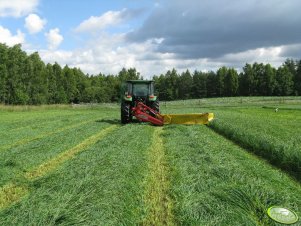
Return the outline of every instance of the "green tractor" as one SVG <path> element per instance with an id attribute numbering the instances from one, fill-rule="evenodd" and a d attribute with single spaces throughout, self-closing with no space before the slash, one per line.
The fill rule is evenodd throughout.
<path id="1" fill-rule="evenodd" d="M 133 116 L 136 116 L 135 114 L 133 115 L 133 111 L 137 106 L 138 103 L 142 103 L 148 107 L 149 109 L 148 114 L 152 114 L 154 117 L 156 113 L 159 113 L 159 102 L 157 98 L 158 97 L 154 95 L 154 81 L 140 80 L 128 80 L 123 84 L 122 89 L 121 112 L 121 122 L 122 124 L 126 124 L 132 122 Z"/>

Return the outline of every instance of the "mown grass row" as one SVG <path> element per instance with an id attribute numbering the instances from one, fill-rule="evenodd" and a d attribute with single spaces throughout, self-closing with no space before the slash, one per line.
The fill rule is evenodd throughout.
<path id="1" fill-rule="evenodd" d="M 96 120 L 91 118 L 90 116 L 89 119 L 83 119 L 82 117 L 82 121 L 78 122 L 73 122 L 63 125 L 60 123 L 55 124 L 54 122 L 51 126 L 52 128 L 45 128 L 38 126 L 37 125 L 38 130 L 32 129 L 28 129 L 28 131 L 20 132 L 16 132 L 15 130 L 13 134 L 8 133 L 1 138 L 1 143 L 4 144 L 0 146 L 0 151 L 3 151 L 11 149 L 19 146 L 24 145 L 33 141 L 39 140 L 62 132 L 74 128 L 79 127 L 92 122 Z"/>
<path id="2" fill-rule="evenodd" d="M 297 110 L 280 110 L 276 113 L 273 109 L 257 108 L 250 108 L 246 109 L 216 110 L 216 119 L 210 125 L 210 127 L 219 133 L 241 145 L 251 151 L 263 157 L 276 166 L 288 172 L 300 181 L 301 177 L 301 112 Z"/>
<path id="3" fill-rule="evenodd" d="M 174 217 L 172 211 L 173 206 L 172 201 L 169 196 L 170 183 L 169 166 L 168 166 L 165 154 L 165 150 L 161 136 L 163 131 L 162 127 L 157 127 L 152 138 L 152 143 L 149 148 L 148 155 L 148 170 L 145 180 L 145 193 L 143 198 L 146 208 L 145 212 L 146 214 L 142 222 L 142 225 L 174 225 Z"/>
<path id="4" fill-rule="evenodd" d="M 74 111 L 67 110 L 60 113 L 51 111 L 46 111 L 41 115 L 36 116 L 35 114 L 24 114 L 22 121 L 13 122 L 15 121 L 17 116 L 11 113 L 5 113 L 10 117 L 4 122 L 0 122 L 0 149 L 2 149 L 4 145 L 8 146 L 26 139 L 29 140 L 32 138 L 42 136 L 43 134 L 54 133 L 58 130 L 62 129 L 77 123 L 81 123 L 85 121 L 93 120 L 98 120 L 102 118 L 107 117 L 111 114 L 115 114 L 111 111 L 101 111 L 103 112 L 92 111 L 72 110 Z"/>
<path id="5" fill-rule="evenodd" d="M 25 145 L 19 146 L 9 150 L 0 152 L 0 185 L 2 185 L 13 179 L 16 180 L 20 180 L 19 175 L 24 173 L 63 152 L 64 151 L 69 149 L 91 136 L 103 129 L 107 128 L 110 124 L 102 123 L 104 124 L 92 122 L 85 125 L 67 130 L 45 138 L 35 141 L 29 143 Z"/>
<path id="6" fill-rule="evenodd" d="M 32 169 L 27 170 L 27 172 L 23 172 L 23 174 L 20 172 L 18 176 L 24 180 L 15 182 L 15 178 L 0 188 L 0 210 L 8 207 L 14 203 L 20 201 L 25 196 L 29 193 L 28 189 L 26 185 L 29 180 L 34 180 L 45 175 L 58 168 L 65 162 L 73 158 L 78 154 L 105 137 L 107 135 L 117 128 L 116 124 L 111 126 L 101 130 L 101 131 L 91 136 L 75 146 L 70 149 L 64 151 L 53 158 L 47 161 L 46 161 Z"/>
<path id="7" fill-rule="evenodd" d="M 6 105 L 0 104 L 0 111 L 18 112 L 34 111 L 36 110 L 40 111 L 43 110 L 60 109 L 60 110 L 69 109 L 73 106 L 70 105 L 64 104 L 43 105 Z"/>
<path id="8" fill-rule="evenodd" d="M 300 96 L 275 97 L 267 97 L 261 96 L 263 97 L 224 97 L 214 98 L 192 99 L 188 100 L 166 101 L 161 102 L 162 109 L 175 108 L 188 108 L 192 107 L 201 108 L 222 107 L 220 106 L 227 107 L 238 107 L 261 106 L 272 106 L 283 107 L 288 106 L 291 108 L 295 108 L 300 110 L 301 98 Z"/>
<path id="9" fill-rule="evenodd" d="M 36 110 L 32 111 L 18 112 L 0 111 L 0 134 L 3 135 L 10 133 L 19 132 L 33 132 L 39 129 L 47 129 L 48 126 L 54 125 L 67 124 L 73 120 L 78 121 L 82 120 L 85 118 L 90 118 L 98 116 L 102 118 L 105 117 L 110 117 L 116 115 L 117 112 L 112 108 L 103 108 L 99 107 L 94 109 L 86 108 L 82 108 L 54 109 L 50 109 L 46 110 L 42 108 L 41 109 L 37 108 Z"/>
<path id="10" fill-rule="evenodd" d="M 29 122 L 33 122 L 36 120 L 58 117 L 62 116 L 73 115 L 75 111 L 72 111 L 72 109 L 61 110 L 57 109 L 46 110 L 48 111 L 42 110 L 31 111 L 19 112 L 12 112 L 4 110 L 0 110 L 0 118 L 1 126 L 5 125 L 11 127 L 16 127 L 25 125 Z"/>
<path id="11" fill-rule="evenodd" d="M 147 169 L 147 153 L 152 142 L 153 127 L 135 124 L 124 126 L 112 133 L 104 139 L 99 141 L 78 154 L 70 161 L 66 161 L 61 166 L 50 173 L 27 184 L 30 194 L 20 202 L 0 212 L 0 224 L 3 225 L 78 225 L 134 225 L 143 221 L 145 213 L 145 209 L 143 200 L 144 192 L 144 181 Z"/>
<path id="12" fill-rule="evenodd" d="M 59 166 L 66 161 L 72 158 L 79 153 L 84 150 L 88 147 L 95 144 L 98 141 L 103 138 L 108 134 L 112 132 L 113 130 L 117 128 L 117 125 L 112 125 L 108 127 L 103 129 L 99 132 L 89 137 L 80 143 L 68 150 L 63 152 L 51 159 L 41 164 L 33 169 L 29 171 L 25 174 L 27 178 L 32 180 L 45 175 Z"/>
<path id="13" fill-rule="evenodd" d="M 299 184 L 280 171 L 272 167 L 233 143 L 204 126 L 169 126 L 164 128 L 163 138 L 166 154 L 171 171 L 170 192 L 174 205 L 175 225 L 246 225 L 250 226 L 267 225 L 279 225 L 268 218 L 266 212 L 267 208 L 273 205 L 278 205 L 290 208 L 296 211 L 300 217 L 301 211 L 301 189 Z"/>
<path id="14" fill-rule="evenodd" d="M 6 146 L 1 146 L 0 153 L 0 186 L 5 184 L 9 181 L 14 180 L 22 180 L 19 175 L 20 175 L 50 159 L 64 151 L 76 145 L 82 141 L 110 125 L 111 124 L 103 120 L 101 114 L 96 114 L 91 115 L 90 113 L 88 119 L 86 113 L 82 117 L 78 117 L 74 111 L 75 116 L 69 116 L 69 120 L 67 125 L 63 125 L 54 122 L 55 125 L 49 127 L 57 128 L 47 133 L 42 133 L 38 135 L 19 140 Z M 39 123 L 37 122 L 36 126 L 39 127 Z M 1 139 L 5 139 L 2 136 Z M 47 112 L 45 112 L 46 116 Z"/>
<path id="15" fill-rule="evenodd" d="M 5 175 L 2 180 L 5 185 L 0 188 L 0 197 L 5 197 L 1 193 L 6 194 L 17 203 L 0 211 L 0 225 L 150 225 L 154 222 L 164 225 L 277 225 L 266 216 L 266 209 L 272 205 L 282 205 L 294 210 L 301 216 L 301 190 L 300 185 L 283 173 L 273 168 L 268 164 L 204 126 L 165 126 L 163 129 L 142 124 L 134 124 L 123 126 L 103 139 L 99 139 L 99 131 L 119 122 L 113 118 L 119 113 L 108 111 L 98 119 L 79 127 L 69 129 L 38 140 L 32 141 L 23 146 L 15 147 L 0 153 L 0 174 Z M 14 180 L 11 179 L 17 174 L 22 176 Z M 216 112 L 218 120 L 222 112 Z M 248 110 L 238 109 L 241 113 Z M 290 121 L 295 117 L 289 116 Z M 106 118 L 106 114 L 113 114 Z M 20 201 L 20 197 L 25 197 Z"/>

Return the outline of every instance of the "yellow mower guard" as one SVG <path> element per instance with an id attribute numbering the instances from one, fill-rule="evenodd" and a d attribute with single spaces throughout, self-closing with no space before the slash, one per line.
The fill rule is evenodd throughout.
<path id="1" fill-rule="evenodd" d="M 185 124 L 189 125 L 196 124 L 208 124 L 214 118 L 214 114 L 212 113 L 200 113 L 196 114 L 162 114 L 162 115 L 164 118 L 164 124 Z"/>

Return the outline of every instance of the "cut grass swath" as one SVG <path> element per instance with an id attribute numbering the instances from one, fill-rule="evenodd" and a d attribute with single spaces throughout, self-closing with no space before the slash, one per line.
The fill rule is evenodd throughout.
<path id="1" fill-rule="evenodd" d="M 265 162 L 205 127 L 195 126 L 171 126 L 163 127 L 163 133 L 159 132 L 162 128 L 153 127 L 137 124 L 124 126 L 92 145 L 77 153 L 75 158 L 70 161 L 63 161 L 58 164 L 56 170 L 45 171 L 52 174 L 46 174 L 24 183 L 9 183 L 5 186 L 7 193 L 16 194 L 23 191 L 13 187 L 20 187 L 30 190 L 30 194 L 16 196 L 12 195 L 13 199 L 22 201 L 12 201 L 10 206 L 0 211 L 0 225 L 133 225 L 142 224 L 147 218 L 147 205 L 145 201 L 151 184 L 158 184 L 158 178 L 151 183 L 142 183 L 142 181 L 150 181 L 149 160 L 156 157 L 149 155 L 153 144 L 155 148 L 153 136 L 157 136 L 164 141 L 164 166 L 169 167 L 164 170 L 169 188 L 165 190 L 172 201 L 173 224 L 182 225 L 278 225 L 266 216 L 266 209 L 273 205 L 285 206 L 293 210 L 300 216 L 301 196 L 300 185 L 289 178 L 284 172 L 275 169 Z M 2 152 L 0 156 L 6 158 L 0 165 L 5 165 L 1 175 L 8 173 L 10 169 L 18 168 L 20 162 L 14 162 L 14 157 L 24 152 L 22 165 L 26 169 L 33 169 L 47 159 L 55 159 L 57 154 L 74 146 L 95 133 L 97 126 L 107 126 L 108 120 L 100 120 L 90 128 L 90 124 L 83 126 L 82 130 L 76 128 L 61 134 L 53 134 L 50 139 L 44 139 L 38 140 L 22 147 L 13 148 L 10 152 Z M 28 154 L 33 155 L 35 151 L 41 151 L 40 146 L 45 147 L 45 154 L 48 158 L 38 157 L 32 161 L 24 156 Z M 298 131 L 298 121 L 296 129 L 292 123 L 286 126 L 280 125 L 285 139 L 291 131 Z M 240 116 L 229 108 L 216 110 L 218 119 L 222 116 L 222 111 L 228 112 L 232 119 Z M 52 144 L 61 142 L 60 135 L 70 137 L 61 147 L 49 148 Z M 235 110 L 248 112 L 252 115 L 258 114 L 257 110 L 235 108 Z M 195 112 L 195 108 L 187 109 L 189 105 L 177 111 Z M 270 133 L 275 129 L 274 123 L 269 129 Z M 297 146 L 298 138 L 293 137 L 291 141 L 295 141 Z M 273 134 L 277 137 L 280 133 L 276 130 Z M 257 127 L 257 131 L 265 131 L 261 127 Z M 87 131 L 83 137 L 77 135 Z M 294 118 L 289 116 L 291 123 Z M 244 121 L 242 126 L 247 127 Z M 78 134 L 73 132 L 77 129 Z"/>
<path id="2" fill-rule="evenodd" d="M 94 144 L 118 127 L 113 125 L 88 138 L 81 143 L 74 147 L 60 154 L 56 157 L 42 164 L 35 169 L 26 173 L 25 176 L 28 179 L 33 180 L 43 176 L 50 172 L 58 167 L 66 161 L 72 158 L 77 154 L 90 146 Z M 23 186 L 17 186 L 13 183 L 9 183 L 0 188 L 0 209 L 5 208 L 14 203 L 18 201 L 29 192 L 25 185 Z"/>
<path id="3" fill-rule="evenodd" d="M 265 158 L 274 165 L 286 171 L 299 180 L 301 180 L 301 116 L 300 111 L 288 110 L 281 110 L 277 113 L 270 109 L 232 109 L 230 110 L 217 111 L 217 120 L 213 121 L 210 125 L 212 129 L 251 151 Z"/>
<path id="4" fill-rule="evenodd" d="M 70 122 L 70 123 L 79 121 L 86 121 L 88 117 L 89 118 L 95 117 L 95 115 L 91 114 L 85 114 L 75 113 L 75 111 L 72 115 L 71 113 L 64 115 L 66 114 L 51 116 L 53 115 L 48 115 L 46 112 L 44 118 L 37 118 L 37 119 L 29 117 L 26 121 L 26 119 L 21 123 L 25 125 L 19 125 L 13 128 L 9 129 L 6 133 L 10 134 L 18 132 L 19 133 L 25 131 L 32 130 L 33 128 L 36 129 L 38 128 L 40 132 L 40 129 L 48 129 L 49 127 L 50 126 L 58 124 L 59 125 L 63 125 Z"/>
<path id="5" fill-rule="evenodd" d="M 143 182 L 147 172 L 148 150 L 152 143 L 152 137 L 154 128 L 146 125 L 133 124 L 120 127 L 108 136 L 91 146 L 85 151 L 79 153 L 72 161 L 68 161 L 50 175 L 39 178 L 29 183 L 31 194 L 19 203 L 8 208 L 0 213 L 0 224 L 5 225 L 121 225 L 137 225 L 142 222 L 143 215 L 145 210 L 144 206 L 143 197 L 145 189 Z"/>
<path id="6" fill-rule="evenodd" d="M 0 151 L 2 151 L 10 149 L 14 147 L 26 144 L 33 141 L 41 139 L 45 137 L 50 136 L 54 134 L 62 132 L 66 130 L 78 127 L 93 121 L 95 121 L 95 119 L 91 120 L 89 120 L 78 123 L 61 128 L 58 129 L 54 131 L 46 133 L 41 134 L 37 136 L 24 139 L 20 140 L 19 141 L 9 145 L 5 145 L 0 147 Z"/>
<path id="7" fill-rule="evenodd" d="M 31 179 L 35 179 L 44 175 L 55 169 L 64 162 L 73 157 L 80 152 L 84 150 L 88 147 L 95 144 L 96 142 L 117 128 L 116 124 L 111 126 L 90 137 L 82 142 L 76 146 L 60 154 L 56 157 L 42 164 L 36 168 L 26 173 L 26 178 Z"/>
<path id="8" fill-rule="evenodd" d="M 162 131 L 162 127 L 156 127 L 153 137 L 153 143 L 149 149 L 148 158 L 148 174 L 146 180 L 144 200 L 146 207 L 146 214 L 145 218 L 142 223 L 144 225 L 174 225 L 173 221 L 172 208 L 172 202 L 168 194 L 169 190 L 169 169 L 165 157 L 163 142 L 161 137 Z"/>
<path id="9" fill-rule="evenodd" d="M 273 205 L 277 205 L 284 206 L 293 210 L 300 216 L 301 212 L 301 186 L 285 174 L 269 165 L 223 137 L 216 134 L 215 132 L 204 126 L 169 126 L 164 128 L 163 138 L 166 154 L 171 171 L 170 193 L 174 204 L 173 211 L 177 225 L 257 225 L 267 225 L 271 226 L 278 225 L 266 216 L 266 209 Z"/>
<path id="10" fill-rule="evenodd" d="M 9 151 L 0 152 L 0 187 L 17 177 L 22 181 L 23 180 L 19 176 L 32 169 L 57 156 L 61 153 L 74 147 L 86 139 L 102 130 L 109 126 L 109 123 L 96 122 L 92 122 L 87 124 L 61 132 L 45 138 L 28 143 L 28 144 L 13 148 Z"/>
<path id="11" fill-rule="evenodd" d="M 55 111 L 40 111 L 28 112 L 22 113 L 22 117 L 18 118 L 20 116 L 14 113 L 8 112 L 2 116 L 8 119 L 0 123 L 0 149 L 3 149 L 3 146 L 7 147 L 14 146 L 15 142 L 18 147 L 18 143 L 22 145 L 22 141 L 30 140 L 32 138 L 38 137 L 43 134 L 54 132 L 62 128 L 86 121 L 94 119 L 97 121 L 109 115 L 113 117 L 115 112 L 111 110 L 103 111 L 99 112 L 95 110 L 91 110 L 87 111 L 76 109 L 71 110 Z M 5 112 L 0 112 L 2 114 Z"/>
<path id="12" fill-rule="evenodd" d="M 6 208 L 14 203 L 18 202 L 19 201 L 25 196 L 29 193 L 29 192 L 26 186 L 19 186 L 15 184 L 11 183 L 0 188 L 0 211 L 5 208 Z"/>

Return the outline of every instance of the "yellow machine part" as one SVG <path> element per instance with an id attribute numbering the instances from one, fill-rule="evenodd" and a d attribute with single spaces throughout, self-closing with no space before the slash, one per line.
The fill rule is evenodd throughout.
<path id="1" fill-rule="evenodd" d="M 214 114 L 212 113 L 200 113 L 196 114 L 162 114 L 162 115 L 164 118 L 164 124 L 185 124 L 189 125 L 196 124 L 208 124 L 214 118 Z"/>

